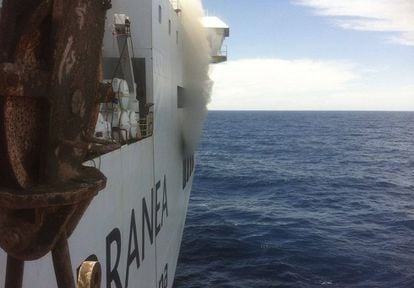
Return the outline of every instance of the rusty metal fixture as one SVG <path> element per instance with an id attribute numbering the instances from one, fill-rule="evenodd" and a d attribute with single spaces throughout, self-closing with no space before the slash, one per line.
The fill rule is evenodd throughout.
<path id="1" fill-rule="evenodd" d="M 5 283 L 5 287 L 9 287 L 20 288 L 22 287 L 23 280 L 24 262 L 24 261 L 16 259 L 8 254 L 7 262 L 6 275 Z"/>
<path id="2" fill-rule="evenodd" d="M 112 84 L 110 83 L 100 83 L 98 89 L 99 87 L 99 94 L 101 97 L 99 100 L 100 103 L 106 103 L 110 102 L 114 99 L 116 98 L 114 93 Z"/>
<path id="3" fill-rule="evenodd" d="M 62 235 L 59 239 L 57 245 L 56 244 L 52 251 L 52 256 L 54 267 L 57 282 L 59 288 L 75 288 L 75 282 L 73 277 L 69 249 L 66 236 Z"/>
<path id="4" fill-rule="evenodd" d="M 99 288 L 101 285 L 101 273 L 102 275 L 100 263 L 97 261 L 84 261 L 79 268 L 78 278 L 77 285 L 78 288 Z"/>
<path id="5" fill-rule="evenodd" d="M 30 0 L 3 0 L 0 21 L 0 245 L 8 254 L 7 274 L 5 288 L 22 286 L 24 261 L 37 259 L 52 251 L 58 287 L 75 287 L 67 243 L 67 239 L 71 234 L 95 195 L 106 186 L 106 178 L 98 169 L 82 166 L 89 149 L 114 149 L 115 145 L 108 147 L 91 141 L 99 110 L 99 103 L 114 96 L 109 86 L 100 83 L 101 67 L 101 51 L 106 11 L 111 5 L 110 0 Z"/>
<path id="6" fill-rule="evenodd" d="M 92 199 L 100 189 L 104 188 L 105 184 L 105 180 L 100 172 L 94 168 L 85 167 L 83 173 L 84 179 L 77 178 L 72 181 L 63 183 L 59 183 L 52 186 L 46 185 L 40 185 L 29 190 L 19 191 L 2 189 L 0 193 L 0 246 L 10 255 L 16 258 L 24 260 L 34 260 L 43 256 L 51 250 L 56 244 L 59 238 L 63 235 L 70 235 Z"/>

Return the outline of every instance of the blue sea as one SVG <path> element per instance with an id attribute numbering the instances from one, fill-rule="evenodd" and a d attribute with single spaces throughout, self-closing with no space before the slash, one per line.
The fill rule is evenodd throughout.
<path id="1" fill-rule="evenodd" d="M 205 124 L 202 142 L 199 149 L 195 177 L 174 288 L 208 287 L 414 287 L 414 113 L 406 112 L 210 112 Z"/>

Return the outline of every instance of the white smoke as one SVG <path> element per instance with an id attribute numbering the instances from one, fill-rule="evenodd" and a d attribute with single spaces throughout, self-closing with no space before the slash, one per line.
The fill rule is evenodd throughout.
<path id="1" fill-rule="evenodd" d="M 182 133 L 184 144 L 184 152 L 187 156 L 193 153 L 198 145 L 201 133 L 203 122 L 207 112 L 207 105 L 210 100 L 210 95 L 212 83 L 208 75 L 210 60 L 210 47 L 207 38 L 206 31 L 202 25 L 201 20 L 203 16 L 203 10 L 201 1 L 197 0 L 181 0 L 182 13 L 183 35 L 184 76 L 185 100 L 185 107 L 182 112 L 181 119 L 183 128 Z"/>

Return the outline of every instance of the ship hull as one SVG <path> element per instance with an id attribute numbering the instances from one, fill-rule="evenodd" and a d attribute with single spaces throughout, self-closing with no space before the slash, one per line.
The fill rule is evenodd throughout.
<path id="1" fill-rule="evenodd" d="M 124 146 L 120 149 L 87 162 L 86 165 L 96 166 L 108 177 L 108 185 L 94 199 L 69 240 L 69 245 L 74 274 L 82 262 L 89 259 L 98 260 L 102 268 L 102 287 L 172 287 L 179 251 L 192 182 L 192 174 L 183 182 L 181 157 L 169 157 L 164 155 L 161 165 L 155 165 L 154 138 L 150 137 L 137 143 Z M 39 260 L 26 262 L 23 287 L 57 287 L 51 255 L 49 254 Z M 4 283 L 6 255 L 3 251 L 0 255 L 0 281 Z"/>
<path id="2" fill-rule="evenodd" d="M 182 30 L 182 23 L 169 0 L 156 1 L 146 0 L 134 1 L 118 0 L 112 2 L 113 8 L 108 10 L 103 48 L 104 79 L 110 80 L 115 77 L 124 78 L 126 74 L 118 64 L 122 52 L 113 33 L 113 18 L 116 13 L 126 14 L 131 18 L 130 39 L 126 42 L 132 44 L 130 56 L 135 75 L 137 100 L 150 106 L 151 127 L 147 126 L 146 138 L 140 140 L 136 139 L 130 144 L 86 162 L 86 166 L 96 166 L 107 178 L 107 185 L 92 201 L 73 233 L 69 238 L 69 248 L 74 276 L 77 280 L 76 270 L 84 260 L 98 260 L 102 268 L 101 287 L 152 287 L 163 288 L 172 287 L 176 268 L 192 182 L 194 165 L 194 157 L 183 149 L 183 109 L 178 107 L 178 87 L 183 87 Z M 23 287 L 57 287 L 51 253 L 42 258 L 25 263 Z M 5 283 L 7 255 L 0 250 L 0 283 Z M 140 118 L 145 112 L 140 111 Z"/>

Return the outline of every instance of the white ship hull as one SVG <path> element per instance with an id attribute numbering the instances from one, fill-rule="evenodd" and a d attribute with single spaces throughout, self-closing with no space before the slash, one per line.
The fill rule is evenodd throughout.
<path id="1" fill-rule="evenodd" d="M 131 30 L 135 57 L 145 59 L 147 101 L 153 103 L 154 123 L 153 136 L 104 155 L 85 164 L 95 165 L 107 176 L 107 186 L 95 197 L 69 240 L 73 271 L 91 255 L 95 255 L 102 266 L 102 287 L 172 287 L 179 251 L 192 180 L 192 174 L 183 189 L 183 156 L 181 126 L 179 117 L 181 113 L 177 107 L 177 86 L 182 86 L 182 60 L 179 52 L 182 48 L 181 40 L 177 42 L 175 30 L 181 32 L 180 23 L 176 13 L 168 0 L 159 1 L 113 1 L 113 8 L 107 12 L 107 29 L 104 42 L 104 58 L 119 58 L 119 49 L 112 35 L 113 13 L 129 13 L 133 23 Z M 57 287 L 52 260 L 50 254 L 39 260 L 25 263 L 23 287 Z M 0 284 L 5 282 L 6 254 L 2 252 L 0 256 Z M 162 7 L 163 24 L 158 21 L 158 4 Z M 171 26 L 175 33 L 168 34 L 168 20 L 172 21 Z M 147 211 L 142 211 L 145 204 Z"/>
<path id="2" fill-rule="evenodd" d="M 154 162 L 154 136 L 131 145 L 124 146 L 119 150 L 104 155 L 88 163 L 97 166 L 108 178 L 108 185 L 93 201 L 69 240 L 73 266 L 73 271 L 91 255 L 95 255 L 102 266 L 102 287 L 172 287 L 180 246 L 192 181 L 192 175 L 184 189 L 182 187 L 182 161 L 179 153 L 163 153 L 165 161 Z M 52 260 L 50 255 L 34 262 L 26 262 L 23 287 L 57 287 Z M 6 262 L 6 254 L 0 253 L 0 281 L 4 281 Z M 171 146 L 179 147 L 170 142 Z"/>
<path id="3" fill-rule="evenodd" d="M 113 34 L 114 29 L 113 20 L 115 14 L 125 14 L 130 17 L 131 23 L 129 56 L 134 67 L 135 81 L 138 86 L 136 93 L 138 99 L 152 105 L 153 124 L 152 135 L 128 145 L 124 145 L 119 149 L 85 162 L 85 165 L 97 167 L 107 178 L 107 185 L 92 201 L 69 240 L 69 247 L 74 277 L 79 266 L 84 260 L 93 259 L 99 261 L 102 268 L 101 287 L 111 288 L 146 287 L 167 288 L 173 286 L 174 278 L 193 178 L 194 164 L 194 155 L 188 148 L 195 146 L 189 139 L 201 131 L 187 131 L 200 129 L 200 123 L 189 121 L 188 115 L 199 113 L 186 106 L 180 92 L 189 82 L 186 70 L 186 56 L 185 37 L 189 37 L 181 17 L 181 8 L 177 1 L 163 0 L 158 1 L 146 0 L 112 0 L 112 9 L 108 9 L 103 51 L 105 79 L 128 77 L 126 70 L 119 72 L 119 59 L 122 52 L 116 38 Z M 24 268 L 23 287 L 57 287 L 51 253 L 38 260 L 26 262 Z M 0 250 L 0 283 L 5 283 L 7 254 Z M 192 43 L 197 46 L 202 43 Z M 188 39 L 194 42 L 201 41 Z"/>

